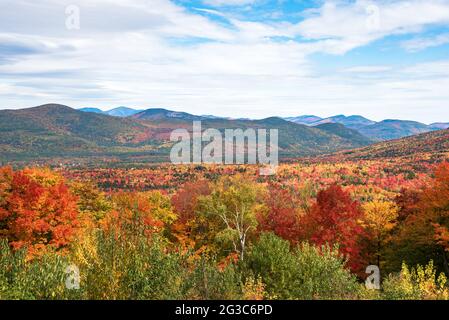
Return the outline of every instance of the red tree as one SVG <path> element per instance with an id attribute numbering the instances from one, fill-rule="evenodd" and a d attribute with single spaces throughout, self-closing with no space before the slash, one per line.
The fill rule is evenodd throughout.
<path id="1" fill-rule="evenodd" d="M 48 170 L 28 169 L 14 172 L 10 167 L 0 168 L 0 237 L 6 237 L 12 246 L 17 249 L 25 246 L 29 248 L 29 253 L 33 254 L 49 246 L 58 249 L 63 248 L 71 242 L 78 224 L 77 198 L 70 191 L 62 177 Z"/>
<path id="2" fill-rule="evenodd" d="M 402 222 L 406 220 L 410 216 L 416 215 L 420 211 L 418 206 L 420 199 L 420 193 L 418 190 L 408 189 L 402 189 L 400 193 L 396 198 L 395 201 L 399 208 L 398 221 Z"/>
<path id="3" fill-rule="evenodd" d="M 310 240 L 317 245 L 323 245 L 327 243 L 330 245 L 338 244 L 340 253 L 348 257 L 348 265 L 354 271 L 358 271 L 362 265 L 360 239 L 364 232 L 358 221 L 364 216 L 358 202 L 351 199 L 350 194 L 346 192 L 338 185 L 332 185 L 327 189 L 320 191 L 317 196 L 317 202 L 312 206 L 310 215 L 308 217 L 307 221 L 311 236 Z"/>
<path id="4" fill-rule="evenodd" d="M 177 222 L 185 224 L 185 223 L 194 218 L 197 204 L 197 200 L 199 196 L 204 196 L 210 194 L 210 190 L 209 183 L 204 180 L 198 180 L 200 181 L 186 183 L 172 198 L 172 204 L 176 213 L 178 214 L 178 218 Z"/>
<path id="5" fill-rule="evenodd" d="M 298 209 L 299 205 L 296 203 L 294 195 L 287 189 L 274 185 L 270 185 L 265 202 L 268 211 L 258 215 L 259 231 L 270 231 L 294 244 L 298 243 L 301 236 L 300 213 Z"/>

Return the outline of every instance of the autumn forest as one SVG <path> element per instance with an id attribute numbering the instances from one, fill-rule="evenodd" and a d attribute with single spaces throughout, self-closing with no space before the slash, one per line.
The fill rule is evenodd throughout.
<path id="1" fill-rule="evenodd" d="M 421 157 L 360 160 L 313 158 L 281 163 L 275 176 L 262 176 L 255 165 L 177 165 L 163 164 L 147 166 L 114 168 L 101 166 L 93 168 L 67 166 L 16 168 L 5 166 L 0 169 L 0 299 L 251 299 L 449 299 L 448 265 L 449 249 L 449 162 Z M 377 266 L 380 272 L 380 288 L 366 288 L 367 266 Z M 76 289 L 67 286 L 67 268 L 75 268 L 80 279 Z"/>

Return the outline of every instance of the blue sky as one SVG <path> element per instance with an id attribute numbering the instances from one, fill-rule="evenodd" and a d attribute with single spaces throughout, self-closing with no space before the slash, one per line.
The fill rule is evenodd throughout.
<path id="1" fill-rule="evenodd" d="M 382 0 L 378 1 L 358 0 L 125 0 L 1 0 L 0 5 L 0 109 L 15 109 L 53 102 L 76 107 L 98 107 L 104 110 L 123 105 L 141 109 L 157 106 L 199 114 L 213 114 L 223 116 L 261 118 L 271 116 L 292 116 L 312 113 L 324 117 L 336 114 L 360 114 L 375 120 L 394 118 L 417 120 L 428 123 L 442 121 L 449 123 L 449 0 Z"/>

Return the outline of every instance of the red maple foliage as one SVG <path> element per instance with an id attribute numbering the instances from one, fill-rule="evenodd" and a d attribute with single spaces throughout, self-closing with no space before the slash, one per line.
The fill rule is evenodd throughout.
<path id="1" fill-rule="evenodd" d="M 185 223 L 194 218 L 195 211 L 197 204 L 198 197 L 207 195 L 211 193 L 209 182 L 205 180 L 198 180 L 200 181 L 190 182 L 186 183 L 176 194 L 174 194 L 171 201 L 175 211 L 178 215 L 178 219 L 177 222 L 185 224 Z"/>
<path id="2" fill-rule="evenodd" d="M 346 192 L 339 186 L 335 184 L 318 193 L 316 203 L 312 206 L 310 214 L 306 220 L 311 232 L 310 241 L 319 246 L 327 244 L 332 245 L 338 244 L 340 253 L 348 258 L 348 266 L 354 271 L 358 271 L 362 266 L 362 259 L 361 255 L 362 249 L 360 246 L 360 238 L 364 233 L 363 229 L 358 220 L 362 218 L 363 214 L 358 202 L 351 199 L 350 194 Z"/>
<path id="3" fill-rule="evenodd" d="M 14 171 L 9 167 L 0 168 L 0 237 L 6 238 L 13 248 L 18 249 L 26 246 L 32 256 L 48 246 L 58 249 L 63 248 L 71 242 L 78 226 L 77 198 L 71 192 L 62 177 L 46 169 L 26 169 L 19 171 Z"/>
<path id="4" fill-rule="evenodd" d="M 257 218 L 259 223 L 258 227 L 259 231 L 265 231 L 272 232 L 293 244 L 297 244 L 301 237 L 301 233 L 300 216 L 297 203 L 295 201 L 294 195 L 289 190 L 276 185 L 270 185 L 267 196 L 265 200 L 265 204 L 268 209 L 268 212 L 259 214 Z"/>
<path id="5" fill-rule="evenodd" d="M 405 221 L 409 216 L 416 215 L 419 210 L 418 206 L 420 199 L 420 194 L 418 190 L 410 189 L 402 189 L 399 195 L 394 199 L 399 208 L 398 220 L 401 222 Z"/>

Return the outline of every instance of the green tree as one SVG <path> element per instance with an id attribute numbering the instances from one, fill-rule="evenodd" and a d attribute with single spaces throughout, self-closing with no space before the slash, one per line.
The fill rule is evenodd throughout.
<path id="1" fill-rule="evenodd" d="M 300 245 L 291 250 L 289 242 L 278 237 L 271 233 L 264 233 L 252 249 L 246 262 L 247 268 L 253 272 L 256 276 L 260 276 L 266 287 L 267 293 L 271 296 L 282 299 L 335 299 L 354 298 L 358 292 L 359 288 L 355 278 L 345 266 L 345 260 L 341 258 L 337 248 L 330 248 L 326 246 L 318 248 L 306 243 Z"/>

